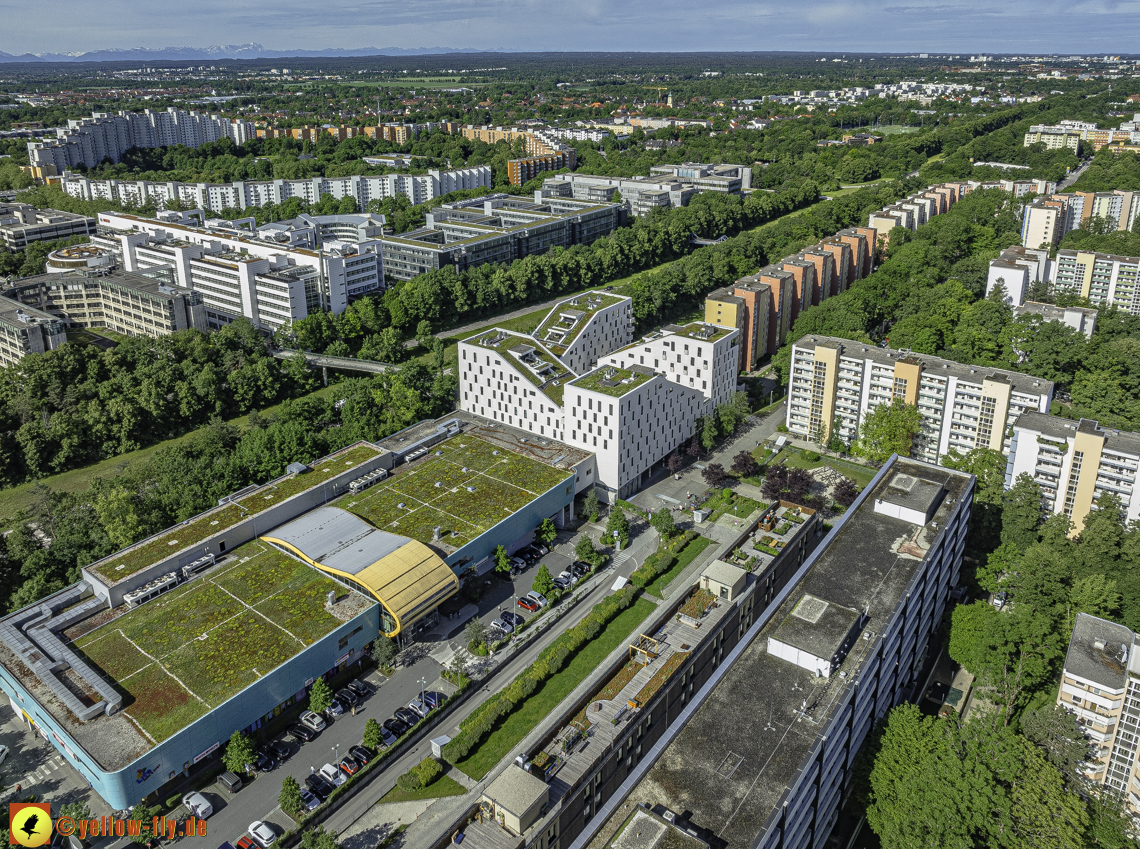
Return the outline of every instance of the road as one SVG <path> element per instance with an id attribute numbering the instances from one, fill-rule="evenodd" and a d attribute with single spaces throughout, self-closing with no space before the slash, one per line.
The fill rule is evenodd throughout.
<path id="1" fill-rule="evenodd" d="M 1091 163 L 1091 157 L 1081 163 L 1075 171 L 1058 183 L 1057 188 L 1057 192 L 1062 192 L 1067 187 L 1075 182 L 1083 173 Z"/>

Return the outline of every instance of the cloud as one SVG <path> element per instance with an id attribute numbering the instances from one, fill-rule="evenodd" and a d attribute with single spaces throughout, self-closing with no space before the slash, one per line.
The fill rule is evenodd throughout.
<path id="1" fill-rule="evenodd" d="M 752 0 L 705 0 L 583 0 L 574 4 L 537 0 L 363 0 L 276 0 L 271 4 L 249 0 L 204 0 L 191 4 L 135 0 L 104 0 L 95 11 L 88 0 L 52 0 L 50 16 L 26 0 L 0 0 L 0 49 L 11 53 L 84 51 L 108 48 L 196 46 L 255 41 L 276 49 L 318 49 L 332 47 L 421 47 L 438 45 L 533 51 L 715 51 L 719 50 L 890 51 L 1128 51 L 1140 33 L 1140 0 L 1005 0 L 994 4 L 913 1 L 885 8 L 868 0 Z"/>

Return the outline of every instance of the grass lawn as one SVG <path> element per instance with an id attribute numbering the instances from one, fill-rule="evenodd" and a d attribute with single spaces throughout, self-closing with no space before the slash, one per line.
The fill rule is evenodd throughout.
<path id="1" fill-rule="evenodd" d="M 475 780 L 481 779 L 531 731 L 537 723 L 554 711 L 572 690 L 603 662 L 612 651 L 624 642 L 633 631 L 656 607 L 650 602 L 641 598 L 611 621 L 594 640 L 584 646 L 564 668 L 550 678 L 491 732 L 469 756 L 455 765 Z"/>
<path id="2" fill-rule="evenodd" d="M 118 476 L 129 467 L 146 461 L 162 448 L 176 445 L 192 437 L 198 431 L 192 431 L 184 435 L 167 440 L 130 452 L 100 461 L 94 464 L 0 491 L 0 531 L 9 529 L 12 518 L 31 501 L 33 488 L 41 484 L 57 491 L 74 493 L 87 489 L 95 478 L 109 479 Z M 229 420 L 229 423 L 243 429 L 248 425 L 248 413 Z M 336 389 L 334 385 L 316 390 L 306 397 L 315 397 L 329 394 Z M 279 404 L 258 411 L 260 416 L 268 416 L 278 409 Z"/>
<path id="3" fill-rule="evenodd" d="M 394 787 L 379 800 L 378 804 L 434 799 L 442 798 L 447 796 L 462 795 L 467 792 L 463 786 L 449 776 L 441 775 L 431 785 L 418 791 L 410 792 L 403 791 L 398 787 Z"/>
<path id="4" fill-rule="evenodd" d="M 792 467 L 807 469 L 814 469 L 825 465 L 854 480 L 861 488 L 865 488 L 872 480 L 877 470 L 849 461 L 823 455 L 819 461 L 808 461 L 799 450 L 786 448 L 768 461 L 769 465 L 783 461 Z"/>
<path id="5" fill-rule="evenodd" d="M 694 559 L 710 545 L 712 541 L 708 537 L 699 536 L 694 539 L 682 550 L 675 563 L 669 570 L 652 583 L 651 589 L 657 589 L 659 597 L 663 599 L 664 590 L 672 580 L 691 564 Z"/>

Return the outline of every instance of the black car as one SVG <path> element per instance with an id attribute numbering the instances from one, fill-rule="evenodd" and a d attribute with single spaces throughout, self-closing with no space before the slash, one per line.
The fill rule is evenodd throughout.
<path id="1" fill-rule="evenodd" d="M 337 691 L 336 698 L 344 705 L 350 708 L 356 706 L 359 702 L 359 698 L 350 688 L 345 688 Z"/>
<path id="2" fill-rule="evenodd" d="M 528 565 L 532 564 L 541 558 L 541 553 L 536 549 L 532 547 L 528 547 L 517 553 L 519 554 Z"/>
<path id="3" fill-rule="evenodd" d="M 428 691 L 424 693 L 423 699 L 430 709 L 435 709 L 442 705 L 446 699 L 445 695 L 441 693 L 432 691 Z"/>
<path id="4" fill-rule="evenodd" d="M 347 688 L 353 692 L 358 698 L 363 699 L 372 694 L 373 691 L 369 684 L 361 680 L 356 680 L 348 684 Z"/>
<path id="5" fill-rule="evenodd" d="M 593 568 L 591 564 L 585 561 L 575 561 L 571 566 L 571 571 L 581 570 L 582 574 L 588 573 Z"/>
<path id="6" fill-rule="evenodd" d="M 403 722 L 410 728 L 420 721 L 421 717 L 418 716 L 409 709 L 405 708 L 400 708 L 395 711 L 395 717 Z"/>
<path id="7" fill-rule="evenodd" d="M 409 730 L 409 726 L 397 718 L 393 718 L 384 721 L 382 725 L 398 738 L 404 734 Z"/>
<path id="8" fill-rule="evenodd" d="M 356 745 L 349 748 L 349 754 L 364 766 L 373 759 L 374 753 L 366 747 L 362 745 Z"/>
<path id="9" fill-rule="evenodd" d="M 505 621 L 517 627 L 523 625 L 525 621 L 521 615 L 510 611 L 504 611 L 500 613 L 500 617 Z"/>
<path id="10" fill-rule="evenodd" d="M 315 773 L 305 777 L 305 786 L 319 799 L 324 802 L 335 789 L 334 785 L 320 774 Z"/>
<path id="11" fill-rule="evenodd" d="M 268 772 L 274 769 L 276 762 L 268 750 L 263 747 L 257 750 L 255 759 L 253 763 L 254 768 L 259 772 Z"/>
<path id="12" fill-rule="evenodd" d="M 300 723 L 289 726 L 289 732 L 294 738 L 304 742 L 308 742 L 312 740 L 317 736 L 317 732 Z"/>
<path id="13" fill-rule="evenodd" d="M 292 753 L 291 747 L 283 741 L 277 740 L 270 742 L 266 747 L 271 756 L 280 763 L 288 759 Z"/>

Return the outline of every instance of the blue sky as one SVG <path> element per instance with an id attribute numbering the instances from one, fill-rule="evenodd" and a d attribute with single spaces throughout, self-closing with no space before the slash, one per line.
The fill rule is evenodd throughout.
<path id="1" fill-rule="evenodd" d="M 148 0 L 0 0 L 0 49 L 10 53 L 69 52 L 111 48 L 193 46 L 257 42 L 273 49 L 347 47 L 443 47 L 518 50 L 810 50 L 973 52 L 1140 52 L 1140 0 L 998 0 L 994 2 L 925 2 L 921 0 L 887 0 L 887 4 L 865 0 L 760 0 L 751 3 L 740 0 L 582 0 L 567 3 L 550 0 L 237 0 L 197 0 L 191 3 Z"/>

